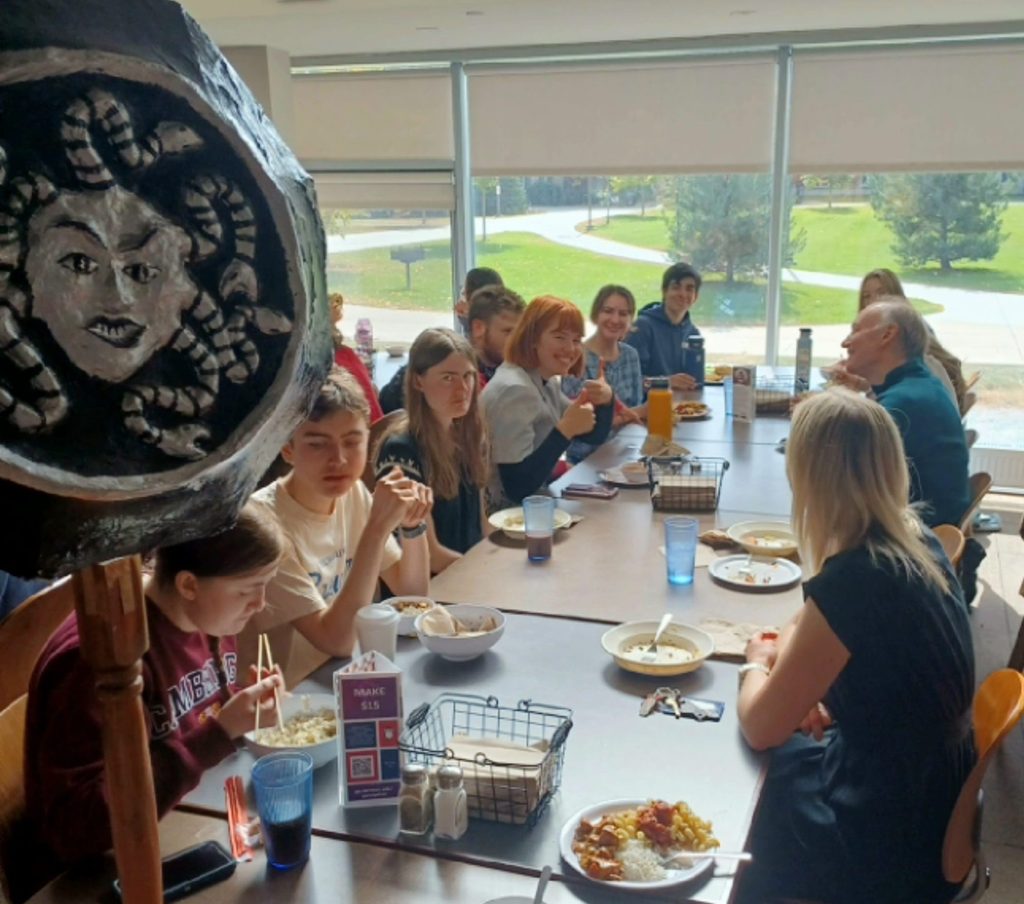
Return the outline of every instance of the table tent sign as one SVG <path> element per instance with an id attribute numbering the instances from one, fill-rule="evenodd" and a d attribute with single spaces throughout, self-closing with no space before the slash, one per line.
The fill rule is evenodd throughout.
<path id="1" fill-rule="evenodd" d="M 311 181 L 222 53 L 178 4 L 167 0 L 4 0 L 0 14 L 0 508 L 8 527 L 0 544 L 0 568 L 23 577 L 70 575 L 84 657 L 103 686 L 104 752 L 111 769 L 109 803 L 119 876 L 126 904 L 155 904 L 162 899 L 159 848 L 145 718 L 139 696 L 140 660 L 148 645 L 139 553 L 163 544 L 199 538 L 227 527 L 311 404 L 331 362 L 325 283 L 325 242 Z"/>
<path id="2" fill-rule="evenodd" d="M 402 717 L 401 669 L 379 652 L 369 651 L 335 672 L 333 679 L 339 729 L 338 740 L 339 804 L 349 807 L 373 806 L 397 803 L 400 791 L 401 769 L 399 751 Z"/>
<path id="3" fill-rule="evenodd" d="M 734 366 L 733 371 L 733 416 L 735 420 L 742 422 L 752 422 L 756 415 L 756 390 L 757 368 L 752 366 Z"/>

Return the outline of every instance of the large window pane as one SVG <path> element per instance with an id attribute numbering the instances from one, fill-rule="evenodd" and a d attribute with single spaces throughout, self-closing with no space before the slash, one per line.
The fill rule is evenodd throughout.
<path id="1" fill-rule="evenodd" d="M 381 209 L 335 209 L 321 209 L 328 237 L 327 290 L 345 295 L 343 333 L 351 343 L 358 318 L 370 318 L 377 348 L 409 345 L 424 328 L 432 326 L 451 326 L 453 322 L 451 220 L 449 211 Z"/>
<path id="2" fill-rule="evenodd" d="M 1020 412 L 1024 404 L 1024 173 L 917 173 L 907 174 L 805 176 L 798 180 L 800 201 L 793 211 L 794 227 L 805 231 L 805 239 L 784 279 L 813 291 L 843 292 L 843 321 L 829 327 L 823 320 L 807 320 L 815 329 L 815 358 L 838 358 L 846 323 L 855 316 L 860 278 L 869 271 L 882 266 L 898 272 L 906 293 L 922 311 L 942 343 L 963 361 L 965 375 L 979 370 L 978 401 L 967 422 L 979 432 L 978 447 L 1024 450 L 1024 432 L 1020 428 Z"/>
<path id="3" fill-rule="evenodd" d="M 771 182 L 767 174 L 724 174 L 720 175 L 492 178 L 475 180 L 476 263 L 495 268 L 512 287 L 528 298 L 547 293 L 568 297 L 587 313 L 598 288 L 607 283 L 621 283 L 632 290 L 640 307 L 661 300 L 661 273 L 676 259 L 693 263 L 704 275 L 704 285 L 692 316 L 705 336 L 708 362 L 753 363 L 763 361 L 765 349 L 765 298 Z M 802 326 L 822 302 L 822 293 L 787 284 L 783 307 L 783 323 Z M 824 292 L 825 299 L 837 312 L 842 292 Z"/>

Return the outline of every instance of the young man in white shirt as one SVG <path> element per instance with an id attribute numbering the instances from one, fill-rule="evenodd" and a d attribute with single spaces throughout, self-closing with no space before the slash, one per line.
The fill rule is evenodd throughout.
<path id="1" fill-rule="evenodd" d="M 426 595 L 429 581 L 429 556 L 425 524 L 433 503 L 430 488 L 408 478 L 397 468 L 377 481 L 372 496 L 361 480 L 368 454 L 369 410 L 364 394 L 350 374 L 335 368 L 321 389 L 309 417 L 298 427 L 281 453 L 292 472 L 258 491 L 252 499 L 270 509 L 280 522 L 288 542 L 278 573 L 267 590 L 267 607 L 252 620 L 239 638 L 239 660 L 255 662 L 258 633 L 268 633 L 275 658 L 290 685 L 303 677 L 326 656 L 343 657 L 351 655 L 354 642 L 354 620 L 358 609 L 371 603 L 380 577 L 394 593 L 404 595 Z"/>

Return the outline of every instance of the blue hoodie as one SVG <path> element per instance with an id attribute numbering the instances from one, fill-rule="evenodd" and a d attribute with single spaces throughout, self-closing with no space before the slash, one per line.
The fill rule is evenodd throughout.
<path id="1" fill-rule="evenodd" d="M 691 321 L 689 311 L 679 324 L 673 324 L 666 315 L 663 302 L 654 302 L 643 308 L 631 330 L 624 341 L 636 349 L 640 357 L 641 371 L 645 377 L 664 376 L 685 372 L 687 339 L 701 333 Z"/>

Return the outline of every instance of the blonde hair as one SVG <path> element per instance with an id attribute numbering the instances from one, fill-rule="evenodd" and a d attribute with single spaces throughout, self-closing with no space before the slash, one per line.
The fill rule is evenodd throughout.
<path id="1" fill-rule="evenodd" d="M 894 296 L 898 298 L 907 299 L 900 280 L 895 272 L 886 268 L 879 268 L 869 272 L 863 277 L 858 294 L 858 311 L 862 310 L 867 306 L 883 296 Z M 880 296 L 873 296 L 869 299 L 865 297 L 865 289 L 867 282 L 872 279 L 877 280 L 882 285 L 882 292 Z"/>
<path id="2" fill-rule="evenodd" d="M 409 351 L 409 361 L 404 380 L 406 418 L 400 418 L 388 434 L 399 433 L 407 429 L 414 439 L 420 452 L 426 479 L 439 499 L 453 499 L 458 495 L 460 482 L 465 478 L 480 489 L 486 484 L 488 472 L 484 421 L 479 403 L 479 380 L 475 378 L 469 408 L 466 415 L 454 421 L 447 432 L 434 415 L 416 379 L 454 353 L 463 357 L 476 368 L 477 360 L 473 348 L 465 338 L 448 328 L 428 328 L 417 337 Z"/>
<path id="3" fill-rule="evenodd" d="M 901 436 L 892 418 L 881 405 L 845 389 L 833 389 L 806 400 L 796 407 L 786 453 L 786 467 L 793 494 L 793 524 L 803 557 L 813 574 L 818 573 L 828 557 L 864 545 L 874 563 L 888 563 L 898 572 L 920 577 L 931 587 L 948 590 L 945 575 L 925 543 L 921 521 L 909 505 L 909 475 Z"/>

